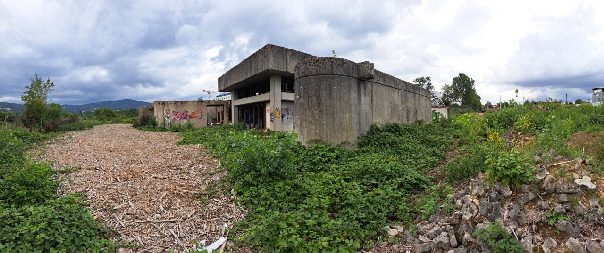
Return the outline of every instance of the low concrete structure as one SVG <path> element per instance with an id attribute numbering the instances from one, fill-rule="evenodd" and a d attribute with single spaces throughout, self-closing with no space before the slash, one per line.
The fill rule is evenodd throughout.
<path id="1" fill-rule="evenodd" d="M 432 120 L 434 121 L 436 117 L 440 118 L 440 116 L 437 116 L 434 114 L 439 114 L 439 112 L 441 116 L 445 118 L 449 118 L 450 116 L 450 107 L 446 106 L 432 106 Z"/>
<path id="2" fill-rule="evenodd" d="M 200 128 L 210 125 L 218 125 L 230 122 L 229 121 L 230 113 L 230 101 L 155 101 L 152 103 L 153 113 L 159 126 L 169 127 L 177 124 L 179 125 L 190 124 L 194 127 Z M 139 115 L 141 110 L 139 107 Z"/>
<path id="3" fill-rule="evenodd" d="M 220 92 L 231 92 L 232 100 L 232 123 L 244 122 L 248 128 L 268 129 L 278 131 L 289 131 L 294 129 L 299 135 L 299 140 L 304 143 L 317 139 L 327 143 L 356 143 L 358 136 L 365 133 L 372 123 L 412 123 L 419 119 L 431 123 L 431 103 L 429 91 L 374 69 L 374 65 L 368 62 L 356 63 L 346 59 L 331 57 L 317 57 L 298 51 L 272 45 L 266 45 L 220 77 L 218 81 Z"/>

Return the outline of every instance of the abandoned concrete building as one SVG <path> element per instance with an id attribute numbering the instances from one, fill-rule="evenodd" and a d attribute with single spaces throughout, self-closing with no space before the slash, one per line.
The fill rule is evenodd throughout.
<path id="1" fill-rule="evenodd" d="M 230 121 L 230 101 L 198 101 L 154 101 L 151 106 L 145 106 L 139 107 L 139 118 L 145 115 L 154 117 L 159 126 L 168 127 L 178 125 L 190 124 L 194 127 L 198 128 L 210 125 L 221 125 Z"/>
<path id="2" fill-rule="evenodd" d="M 219 92 L 231 92 L 231 121 L 235 123 L 242 122 L 249 128 L 268 129 L 276 131 L 290 131 L 295 129 L 302 143 L 307 143 L 312 140 L 320 140 L 326 143 L 356 143 L 358 136 L 368 131 L 372 123 L 412 123 L 418 120 L 422 120 L 427 123 L 431 123 L 431 100 L 429 91 L 374 69 L 374 64 L 369 62 L 356 63 L 346 59 L 331 57 L 316 57 L 306 53 L 269 44 L 263 47 L 229 70 L 218 79 Z"/>
<path id="3" fill-rule="evenodd" d="M 600 87 L 598 87 L 592 89 L 592 104 L 596 106 L 600 105 L 604 99 L 604 88 Z"/>

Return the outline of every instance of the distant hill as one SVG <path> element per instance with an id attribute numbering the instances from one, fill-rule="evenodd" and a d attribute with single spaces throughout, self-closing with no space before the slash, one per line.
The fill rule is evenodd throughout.
<path id="1" fill-rule="evenodd" d="M 129 99 L 122 99 L 124 100 L 112 101 L 106 101 L 81 105 L 60 105 L 67 111 L 73 113 L 90 112 L 94 111 L 94 109 L 98 108 L 107 107 L 113 110 L 121 110 L 136 109 L 140 106 L 151 106 L 151 103 Z"/>
<path id="2" fill-rule="evenodd" d="M 65 110 L 71 113 L 75 113 L 90 112 L 97 108 L 107 107 L 113 110 L 121 110 L 136 109 L 140 106 L 151 106 L 151 103 L 129 99 L 122 99 L 124 100 L 112 101 L 106 101 L 86 104 L 80 105 L 61 105 Z M 24 109 L 24 105 L 20 104 L 5 102 L 0 102 L 0 110 L 6 108 L 17 113 L 22 113 Z"/>

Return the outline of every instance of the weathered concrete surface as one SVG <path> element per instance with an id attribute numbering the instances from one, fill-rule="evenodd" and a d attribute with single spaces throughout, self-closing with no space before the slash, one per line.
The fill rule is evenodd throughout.
<path id="1" fill-rule="evenodd" d="M 294 69 L 297 63 L 307 58 L 315 56 L 295 50 L 268 44 L 267 44 L 221 76 L 218 80 L 219 91 L 223 92 L 232 91 L 249 83 L 255 82 L 265 76 L 276 75 L 281 75 L 288 78 L 293 78 Z"/>
<path id="2" fill-rule="evenodd" d="M 230 101 L 155 101 L 152 103 L 153 113 L 159 126 L 163 126 L 168 127 L 176 124 L 178 125 L 190 123 L 192 126 L 197 128 L 206 126 L 210 123 L 227 123 L 230 118 L 227 114 L 230 113 Z"/>
<path id="3" fill-rule="evenodd" d="M 356 143 L 358 136 L 368 131 L 371 123 L 412 123 L 420 119 L 427 123 L 431 122 L 431 106 L 430 93 L 424 89 L 374 69 L 370 62 L 356 63 L 346 59 L 330 57 L 315 57 L 302 60 L 295 68 L 295 94 L 296 114 L 294 118 L 294 124 L 299 136 L 298 140 L 304 143 L 317 139 L 327 143 L 339 144 L 344 143 Z"/>

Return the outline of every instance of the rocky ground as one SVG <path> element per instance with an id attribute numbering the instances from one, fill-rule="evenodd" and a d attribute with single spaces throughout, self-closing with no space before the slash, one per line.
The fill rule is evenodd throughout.
<path id="1" fill-rule="evenodd" d="M 220 194 L 212 189 L 205 190 L 208 185 L 217 185 L 225 172 L 219 172 L 219 161 L 205 154 L 200 145 L 174 145 L 179 139 L 175 133 L 163 132 L 148 132 L 137 130 L 126 124 L 98 125 L 93 130 L 69 132 L 52 143 L 41 148 L 41 159 L 54 162 L 54 168 L 64 172 L 61 189 L 61 195 L 73 192 L 87 196 L 92 215 L 117 230 L 121 235 L 120 252 L 159 252 L 196 250 L 195 244 L 204 239 L 211 243 L 226 235 L 225 230 L 244 217 L 244 212 L 234 204 L 233 199 L 225 194 Z M 229 241 L 225 245 L 233 243 Z"/>
<path id="2" fill-rule="evenodd" d="M 545 162 L 536 167 L 537 173 L 536 180 L 519 188 L 499 183 L 491 184 L 482 176 L 464 185 L 460 185 L 453 197 L 455 205 L 454 211 L 449 215 L 433 215 L 430 221 L 422 222 L 415 228 L 411 228 L 395 225 L 385 228 L 390 243 L 375 246 L 371 252 L 490 252 L 485 241 L 474 235 L 475 231 L 488 228 L 491 224 L 498 222 L 512 236 L 522 243 L 523 252 L 561 252 L 604 253 L 604 179 L 600 174 L 588 172 L 591 165 L 583 156 L 571 161 L 564 161 L 561 157 L 555 158 L 537 153 L 536 160 L 555 161 L 552 165 Z"/>

